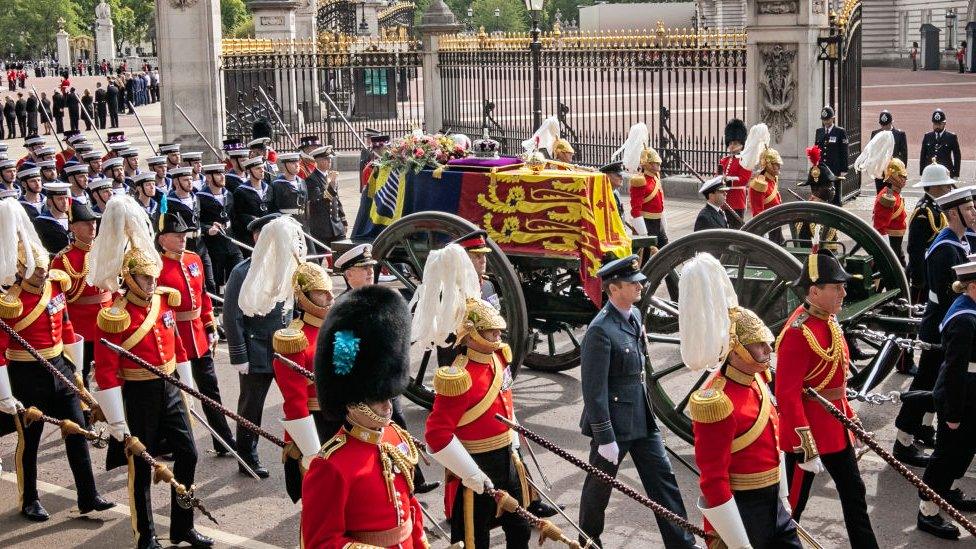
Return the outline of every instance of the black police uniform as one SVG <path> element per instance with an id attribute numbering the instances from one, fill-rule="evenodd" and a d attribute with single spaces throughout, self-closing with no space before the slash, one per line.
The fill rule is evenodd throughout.
<path id="1" fill-rule="evenodd" d="M 580 426 L 583 434 L 591 439 L 589 462 L 610 476 L 616 476 L 620 461 L 630 452 L 648 497 L 681 516 L 687 516 L 680 492 L 646 394 L 644 379 L 646 350 L 640 313 L 636 306 L 623 313 L 608 301 L 589 325 L 581 346 L 581 383 L 584 405 Z M 601 546 L 599 539 L 604 527 L 604 519 L 611 488 L 591 474 L 585 479 L 580 500 L 580 527 Z M 636 254 L 607 264 L 598 272 L 603 280 L 645 280 L 640 272 Z M 671 548 L 696 546 L 691 535 L 667 520 L 657 517 L 657 524 L 665 546 Z M 619 448 L 618 464 L 612 464 L 598 453 L 598 446 L 616 442 Z"/>
<path id="2" fill-rule="evenodd" d="M 232 193 L 225 188 L 219 195 L 214 195 L 207 187 L 197 193 L 200 210 L 200 217 L 202 238 L 208 252 L 212 266 L 214 285 L 218 291 L 226 283 L 232 269 L 244 259 L 239 247 L 221 234 L 210 235 L 208 229 L 215 223 L 219 223 L 226 228 L 231 222 L 230 213 L 233 209 L 234 202 Z"/>
<path id="3" fill-rule="evenodd" d="M 823 153 L 823 161 L 830 169 L 835 174 L 845 173 L 849 170 L 848 143 L 848 137 L 845 129 L 835 124 L 830 128 L 829 133 L 824 127 L 816 129 L 815 143 L 819 146 Z"/>
<path id="4" fill-rule="evenodd" d="M 961 158 L 961 153 L 957 135 L 947 130 L 938 133 L 934 131 L 925 134 L 922 141 L 919 165 L 919 175 L 923 172 L 924 168 L 934 160 L 948 169 L 951 177 L 956 178 L 960 176 Z M 932 119 L 933 123 L 946 121 L 945 113 L 938 109 L 933 114 Z"/>

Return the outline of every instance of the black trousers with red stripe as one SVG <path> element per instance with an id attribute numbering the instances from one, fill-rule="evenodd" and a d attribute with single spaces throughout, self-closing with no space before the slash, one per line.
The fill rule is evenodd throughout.
<path id="1" fill-rule="evenodd" d="M 849 443 L 843 451 L 827 454 L 821 454 L 820 458 L 827 472 L 835 482 L 851 546 L 858 549 L 870 549 L 879 547 L 867 512 L 866 491 L 857 463 L 853 447 Z M 798 467 L 802 457 L 802 453 L 786 453 L 786 467 L 790 480 L 790 502 L 793 509 L 793 518 L 799 522 L 809 496 L 812 483 L 815 475 Z"/>

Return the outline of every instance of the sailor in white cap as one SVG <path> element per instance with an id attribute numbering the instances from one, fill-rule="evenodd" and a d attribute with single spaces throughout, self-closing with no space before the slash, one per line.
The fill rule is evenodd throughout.
<path id="1" fill-rule="evenodd" d="M 89 187 L 88 168 L 86 164 L 71 160 L 65 166 L 63 170 L 65 181 L 71 185 L 71 192 L 72 200 L 81 202 L 86 204 L 91 202 L 88 192 Z"/>
<path id="2" fill-rule="evenodd" d="M 15 161 L 8 159 L 0 159 L 0 190 L 7 190 L 16 191 L 15 197 L 19 198 L 21 191 L 17 181 L 17 171 Z"/>
<path id="3" fill-rule="evenodd" d="M 277 154 L 270 147 L 271 138 L 265 137 L 258 137 L 248 143 L 249 154 L 251 158 L 260 157 L 264 162 L 266 182 L 270 184 L 273 180 L 273 176 L 277 174 L 278 170 L 276 163 L 273 161 L 277 159 Z"/>
<path id="4" fill-rule="evenodd" d="M 147 165 L 150 171 L 155 174 L 155 185 L 158 191 L 155 199 L 160 202 L 165 195 L 168 194 L 171 188 L 171 180 L 168 175 L 167 170 L 167 161 L 165 156 L 152 156 L 147 159 Z"/>
<path id="5" fill-rule="evenodd" d="M 179 143 L 169 143 L 165 144 L 160 144 L 159 149 L 159 154 L 167 157 L 167 170 L 173 169 L 181 165 L 182 159 L 180 151 L 181 147 Z"/>
<path id="6" fill-rule="evenodd" d="M 729 225 L 725 210 L 727 193 L 730 188 L 726 183 L 724 174 L 702 182 L 699 191 L 706 199 L 706 204 L 699 213 L 694 226 L 694 231 L 713 229 L 728 229 Z"/>
<path id="7" fill-rule="evenodd" d="M 232 227 L 237 240 L 246 243 L 253 242 L 251 233 L 247 228 L 252 221 L 274 212 L 273 205 L 271 187 L 265 180 L 265 162 L 259 155 L 243 161 L 242 166 L 247 177 L 247 182 L 239 186 L 233 193 L 233 206 L 231 214 Z M 244 256 L 249 255 L 245 250 Z"/>
<path id="8" fill-rule="evenodd" d="M 40 170 L 41 177 L 43 183 L 53 182 L 58 181 L 58 175 L 55 160 L 52 159 L 39 161 L 37 165 Z"/>
<path id="9" fill-rule="evenodd" d="M 125 187 L 125 176 L 122 159 L 118 157 L 112 157 L 102 162 L 102 169 L 103 175 L 113 181 L 113 188 L 120 189 Z"/>
<path id="10" fill-rule="evenodd" d="M 308 199 L 308 192 L 304 181 L 299 175 L 301 154 L 297 152 L 279 153 L 278 160 L 281 166 L 281 170 L 272 185 L 272 201 L 278 212 L 291 216 L 305 226 L 305 210 Z"/>
<path id="11" fill-rule="evenodd" d="M 123 166 L 128 185 L 130 179 L 135 175 L 142 173 L 141 169 L 139 167 L 139 153 L 137 149 L 133 147 L 129 147 L 119 151 L 119 155 L 123 160 Z"/>
<path id="12" fill-rule="evenodd" d="M 344 253 L 335 261 L 334 268 L 342 273 L 347 285 L 345 293 L 363 286 L 375 283 L 375 272 L 374 267 L 378 262 L 372 258 L 372 245 L 367 243 L 355 246 Z"/>
<path id="13" fill-rule="evenodd" d="M 151 172 L 147 172 L 136 175 L 129 179 L 130 192 L 139 204 L 146 211 L 149 219 L 155 219 L 159 208 L 159 203 L 156 197 L 158 191 L 155 186 L 155 174 Z"/>
<path id="14" fill-rule="evenodd" d="M 88 189 L 93 202 L 93 209 L 99 213 L 104 213 L 109 201 L 115 194 L 113 187 L 113 180 L 106 178 L 99 178 L 89 182 Z"/>
<path id="15" fill-rule="evenodd" d="M 204 178 L 202 172 L 202 152 L 196 151 L 188 151 L 181 154 L 184 166 L 189 166 L 192 170 L 191 175 L 194 191 L 200 190 L 204 185 Z"/>
<path id="16" fill-rule="evenodd" d="M 88 165 L 89 169 L 88 173 L 90 181 L 91 180 L 97 179 L 102 177 L 102 155 L 96 151 L 87 151 L 89 152 L 82 153 L 80 157 L 83 162 Z"/>
<path id="17" fill-rule="evenodd" d="M 40 169 L 31 163 L 27 162 L 17 171 L 17 178 L 23 193 L 19 201 L 23 205 L 29 216 L 32 220 L 39 215 L 44 208 L 45 204 L 45 197 L 42 191 L 42 183 L 40 175 Z"/>
<path id="18" fill-rule="evenodd" d="M 38 216 L 32 220 L 44 246 L 52 256 L 66 247 L 69 243 L 68 233 L 70 202 L 69 196 L 70 184 L 58 181 L 43 184 L 43 188 L 46 198 L 45 207 Z"/>

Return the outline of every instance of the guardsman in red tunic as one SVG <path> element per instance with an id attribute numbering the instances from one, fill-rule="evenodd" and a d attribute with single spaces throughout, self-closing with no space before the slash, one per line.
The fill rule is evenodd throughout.
<path id="1" fill-rule="evenodd" d="M 663 188 L 660 181 L 662 157 L 652 148 L 644 148 L 640 157 L 640 165 L 641 174 L 630 178 L 630 187 L 631 215 L 633 219 L 635 231 L 639 235 L 645 235 L 656 236 L 658 248 L 667 244 L 668 240 L 663 224 L 664 201 Z"/>
<path id="2" fill-rule="evenodd" d="M 316 135 L 301 136 L 299 149 L 301 153 L 300 167 L 298 177 L 303 180 L 307 179 L 311 174 L 315 172 L 316 166 L 315 159 L 311 156 L 311 152 L 321 146 L 320 138 Z"/>
<path id="3" fill-rule="evenodd" d="M 682 353 L 687 365 L 694 370 L 720 365 L 718 371 L 704 383 L 703 388 L 692 394 L 689 404 L 693 423 L 695 458 L 701 472 L 699 482 L 702 493 L 698 505 L 706 519 L 706 530 L 716 533 L 719 538 L 710 542 L 710 547 L 753 547 L 802 548 L 786 500 L 788 493 L 783 459 L 779 447 L 779 419 L 768 383 L 772 376 L 769 368 L 774 336 L 755 313 L 742 307 L 728 308 L 728 319 L 722 318 L 720 312 L 728 307 L 728 299 L 714 301 L 685 299 L 679 302 L 682 317 L 689 314 L 709 321 L 690 326 L 683 324 L 681 333 Z M 717 288 L 731 287 L 724 269 L 712 256 L 701 254 L 687 264 L 681 280 L 685 285 L 695 283 Z M 718 322 L 719 330 L 710 325 L 711 321 Z M 708 361 L 694 359 L 708 356 Z"/>
<path id="4" fill-rule="evenodd" d="M 728 206 L 734 210 L 740 219 L 744 219 L 746 212 L 748 184 L 752 177 L 752 172 L 743 167 L 738 156 L 741 152 L 747 136 L 746 126 L 741 119 L 732 119 L 727 124 L 724 131 L 725 144 L 727 148 L 727 155 L 722 157 L 719 162 L 719 173 L 725 176 L 730 184 L 731 188 L 728 192 L 727 199 Z"/>
<path id="5" fill-rule="evenodd" d="M 54 367 L 70 379 L 81 360 L 83 341 L 75 335 L 66 311 L 66 293 L 72 283 L 67 274 L 58 270 L 50 270 L 47 253 L 22 207 L 12 198 L 4 198 L 0 203 L 0 247 L 8 257 L 0 263 L 0 285 L 10 285 L 0 295 L 0 320 L 8 324 Z M 25 424 L 20 414 L 23 408 L 35 406 L 47 415 L 84 425 L 85 421 L 77 393 L 59 381 L 5 331 L 0 332 L 0 411 L 13 415 L 18 439 L 15 455 L 17 483 L 21 514 L 30 521 L 46 521 L 50 516 L 39 501 L 37 489 L 37 454 L 44 422 Z M 81 513 L 105 510 L 115 506 L 101 497 L 95 487 L 87 441 L 82 434 L 64 436 L 64 442 L 78 497 L 78 506 Z"/>
<path id="6" fill-rule="evenodd" d="M 781 156 L 776 150 L 768 147 L 760 154 L 758 173 L 754 173 L 749 183 L 749 202 L 752 215 L 756 216 L 768 209 L 781 204 L 782 200 L 778 187 L 779 173 L 783 163 Z M 781 230 L 777 229 L 767 234 L 768 238 L 774 242 L 782 244 L 784 240 Z"/>
<path id="7" fill-rule="evenodd" d="M 410 313 L 406 303 L 397 291 L 384 286 L 370 285 L 353 291 L 337 301 L 320 333 L 315 362 L 316 384 L 323 408 L 344 419 L 342 427 L 312 459 L 304 479 L 301 524 L 302 547 L 321 549 L 426 549 L 429 545 L 424 533 L 422 511 L 414 493 L 413 470 L 418 461 L 418 450 L 408 432 L 392 423 L 392 398 L 402 393 L 409 382 Z"/>
<path id="8" fill-rule="evenodd" d="M 803 392 L 806 387 L 813 388 L 855 421 L 856 417 L 846 397 L 849 356 L 847 344 L 836 316 L 841 310 L 846 293 L 845 286 L 853 277 L 846 272 L 830 251 L 821 249 L 804 260 L 800 277 L 794 284 L 806 290 L 806 301 L 791 314 L 777 340 L 777 364 L 775 392 L 780 414 L 780 449 L 786 453 L 786 467 L 790 483 L 790 501 L 795 519 L 799 521 L 806 504 L 814 475 L 826 469 L 836 484 L 851 545 L 858 548 L 878 547 L 867 512 L 864 484 L 859 472 L 853 445 L 854 440 L 847 430 L 818 403 L 804 396 Z"/>
<path id="9" fill-rule="evenodd" d="M 180 213 L 169 212 L 163 216 L 160 233 L 156 237 L 162 252 L 162 268 L 158 280 L 158 285 L 176 290 L 180 295 L 179 305 L 173 307 L 177 328 L 191 365 L 192 378 L 199 391 L 216 401 L 221 402 L 220 392 L 214 368 L 213 353 L 218 337 L 211 299 L 205 288 L 205 271 L 201 257 L 193 252 L 186 250 L 187 234 L 197 230 Z M 208 423 L 226 443 L 233 447 L 235 442 L 225 416 L 210 407 L 203 407 Z M 214 438 L 213 445 L 216 456 L 228 455 L 227 449 Z"/>
<path id="10" fill-rule="evenodd" d="M 108 205 L 102 219 L 102 229 L 91 250 L 89 282 L 108 291 L 121 293 L 111 306 L 99 312 L 97 335 L 127 350 L 167 373 L 177 372 L 184 383 L 193 384 L 189 360 L 177 328 L 176 308 L 181 306 L 180 291 L 156 285 L 163 261 L 154 248 L 148 215 L 130 196 L 117 196 Z M 95 349 L 94 373 L 100 390 L 94 394 L 102 409 L 113 440 L 109 445 L 108 468 L 128 464 L 130 509 L 136 549 L 162 549 L 155 535 L 150 487 L 152 472 L 147 464 L 129 454 L 122 458 L 119 442 L 127 441 L 130 434 L 138 438 L 151 455 L 157 455 L 159 441 L 166 439 L 174 457 L 173 473 L 176 480 L 189 488 L 193 484 L 197 457 L 187 405 L 179 388 L 120 356 L 101 344 Z M 170 543 L 188 542 L 192 547 L 211 547 L 214 541 L 193 529 L 193 509 L 185 509 L 177 503 L 175 491 L 171 491 Z M 120 273 L 124 287 L 119 286 Z"/>
<path id="11" fill-rule="evenodd" d="M 434 380 L 435 397 L 433 407 L 426 424 L 426 440 L 434 458 L 456 478 L 448 482 L 446 498 L 450 514 L 452 542 L 464 541 L 465 547 L 483 549 L 489 548 L 490 528 L 496 516 L 495 500 L 483 492 L 486 486 L 507 491 L 524 506 L 529 506 L 530 493 L 526 486 L 524 466 L 513 446 L 514 438 L 510 429 L 495 419 L 496 413 L 513 420 L 512 376 L 508 366 L 511 356 L 509 347 L 501 342 L 501 331 L 507 327 L 505 321 L 491 304 L 478 298 L 469 298 L 466 303 L 463 321 L 456 333 L 458 344 L 466 346 L 465 353 L 457 357 L 451 366 L 438 368 Z M 527 547 L 531 531 L 529 523 L 515 513 L 506 513 L 497 518 L 505 534 L 507 548 Z"/>
<path id="12" fill-rule="evenodd" d="M 85 279 L 88 275 L 89 265 L 88 255 L 97 231 L 97 223 L 101 216 L 95 213 L 87 203 L 73 200 L 70 207 L 69 230 L 73 236 L 69 246 L 57 254 L 52 261 L 52 268 L 64 271 L 71 279 L 71 286 L 66 292 L 67 309 L 76 333 L 84 337 L 82 365 L 79 374 L 84 387 L 88 389 L 90 382 L 91 363 L 93 359 L 97 332 L 96 324 L 99 311 L 112 303 L 112 294 L 87 283 Z"/>
<path id="13" fill-rule="evenodd" d="M 900 194 L 907 182 L 908 170 L 900 159 L 892 158 L 884 171 L 884 179 L 885 187 L 878 194 L 875 201 L 873 212 L 873 225 L 880 234 L 888 236 L 890 246 L 904 267 L 906 265 L 901 243 L 907 230 L 907 217 L 904 197 Z"/>
<path id="14" fill-rule="evenodd" d="M 326 416 L 322 411 L 317 395 L 315 384 L 276 358 L 273 362 L 275 380 L 283 396 L 285 440 L 291 444 L 283 456 L 284 462 L 286 490 L 296 504 L 301 498 L 302 477 L 307 468 L 308 461 L 320 451 L 321 441 L 331 439 L 342 425 L 341 416 Z M 273 347 L 276 352 L 310 372 L 314 371 L 314 362 L 319 330 L 332 304 L 332 281 L 327 271 L 319 265 L 311 262 L 301 262 L 290 279 L 295 296 L 297 317 L 287 328 L 276 331 L 273 338 Z"/>

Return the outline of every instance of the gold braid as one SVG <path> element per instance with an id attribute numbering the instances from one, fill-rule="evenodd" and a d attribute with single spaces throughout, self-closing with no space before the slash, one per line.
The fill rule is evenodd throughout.
<path id="1" fill-rule="evenodd" d="M 817 366 L 804 378 L 807 382 L 818 375 L 825 369 L 827 364 L 831 365 L 829 372 L 815 390 L 819 392 L 832 380 L 838 367 L 844 362 L 843 337 L 839 324 L 832 317 L 828 322 L 831 335 L 830 345 L 826 350 L 821 346 L 813 333 L 806 325 L 802 325 L 802 332 L 809 346 L 821 359 Z"/>
<path id="2" fill-rule="evenodd" d="M 86 286 L 85 278 L 89 272 L 89 257 L 86 253 L 83 263 L 81 271 L 76 271 L 70 261 L 66 253 L 62 255 L 63 259 L 62 263 L 65 271 L 77 286 L 72 293 L 67 299 L 68 303 L 72 303 L 78 299 L 82 294 Z"/>

